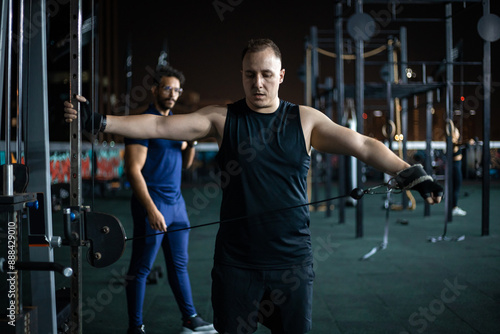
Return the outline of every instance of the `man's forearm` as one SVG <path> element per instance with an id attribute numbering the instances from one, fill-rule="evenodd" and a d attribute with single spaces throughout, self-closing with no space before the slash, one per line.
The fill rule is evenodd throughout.
<path id="1" fill-rule="evenodd" d="M 142 175 L 136 175 L 132 173 L 132 175 L 128 175 L 128 179 L 132 188 L 134 194 L 141 204 L 148 212 L 152 210 L 156 207 L 150 195 L 148 190 L 147 185 Z"/>
<path id="2" fill-rule="evenodd" d="M 157 131 L 157 121 L 160 116 L 152 115 L 142 115 L 120 116 L 107 115 L 106 118 L 106 126 L 104 132 L 107 133 L 117 134 L 131 138 L 144 139 L 155 138 Z"/>
<path id="3" fill-rule="evenodd" d="M 391 150 L 381 142 L 375 139 L 371 139 L 366 142 L 366 153 L 363 158 L 359 158 L 369 165 L 383 172 L 393 176 L 398 172 L 411 166 L 408 163 L 401 159 Z"/>

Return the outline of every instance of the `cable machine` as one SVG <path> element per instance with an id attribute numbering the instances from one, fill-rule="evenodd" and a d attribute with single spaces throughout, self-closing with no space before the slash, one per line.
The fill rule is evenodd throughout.
<path id="1" fill-rule="evenodd" d="M 102 213 L 92 212 L 90 207 L 83 206 L 81 180 L 81 150 L 82 132 L 76 121 L 72 123 L 70 137 L 71 154 L 70 197 L 70 207 L 63 209 L 63 236 L 53 236 L 50 180 L 47 70 L 47 44 L 46 31 L 47 5 L 46 0 L 18 1 L 16 5 L 10 0 L 2 2 L 0 17 L 0 73 L 4 74 L 6 80 L 0 80 L 0 87 L 6 94 L 0 94 L 0 105 L 5 104 L 2 113 L 5 152 L 1 167 L 0 224 L 1 232 L 0 269 L 7 285 L 1 287 L 7 297 L 2 296 L 2 308 L 8 312 L 0 321 L 1 332 L 11 332 L 13 327 L 17 333 L 37 332 L 44 333 L 82 333 L 82 265 L 84 257 L 94 268 L 101 268 L 116 262 L 123 254 L 126 239 L 124 229 L 116 217 Z M 76 94 L 81 94 L 82 24 L 82 0 L 70 0 L 70 95 L 73 101 Z M 55 272 L 67 278 L 71 285 L 66 302 L 70 310 L 69 315 L 58 314 L 55 285 Z M 54 262 L 54 248 L 66 246 L 70 249 L 71 266 L 65 266 Z M 12 61 L 14 14 L 18 19 L 17 65 Z M 31 280 L 30 292 L 23 289 L 23 278 Z M 12 75 L 17 72 L 17 88 L 12 88 Z M 16 135 L 11 131 L 14 118 L 17 129 Z M 24 36 L 25 28 L 31 33 L 30 38 Z M 11 101 L 12 95 L 16 97 L 14 110 Z"/>

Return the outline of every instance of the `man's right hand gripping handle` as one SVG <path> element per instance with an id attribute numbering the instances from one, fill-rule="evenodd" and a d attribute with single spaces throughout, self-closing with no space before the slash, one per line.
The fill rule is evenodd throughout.
<path id="1" fill-rule="evenodd" d="M 432 177 L 428 175 L 420 164 L 418 164 L 410 167 L 399 172 L 395 178 L 399 188 L 403 190 L 413 189 L 419 192 L 422 197 L 429 203 L 431 204 L 440 202 L 443 195 L 443 189 L 438 183 L 434 181 Z"/>

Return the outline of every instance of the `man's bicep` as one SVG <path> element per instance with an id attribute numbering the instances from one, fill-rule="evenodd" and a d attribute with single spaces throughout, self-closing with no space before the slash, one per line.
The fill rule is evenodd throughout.
<path id="1" fill-rule="evenodd" d="M 359 145 L 360 136 L 355 132 L 343 126 L 338 125 L 323 114 L 315 115 L 311 128 L 311 146 L 320 151 L 335 154 L 341 154 L 352 155 Z"/>
<path id="2" fill-rule="evenodd" d="M 217 134 L 216 128 L 217 117 L 216 112 L 218 111 L 217 107 L 209 106 L 192 113 L 172 116 L 161 118 L 159 123 L 158 130 L 165 134 L 165 139 L 189 141 L 216 136 Z"/>

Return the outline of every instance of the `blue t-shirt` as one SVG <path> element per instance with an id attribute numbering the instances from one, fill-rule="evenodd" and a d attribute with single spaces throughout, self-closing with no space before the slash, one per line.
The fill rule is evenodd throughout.
<path id="1" fill-rule="evenodd" d="M 125 145 L 135 144 L 139 144 L 148 148 L 146 161 L 141 171 L 150 192 L 154 192 L 170 204 L 175 204 L 181 197 L 181 193 L 180 188 L 181 184 L 182 162 L 182 141 L 174 141 L 162 139 L 138 139 L 124 138 Z M 151 104 L 147 110 L 143 114 L 161 115 L 159 111 Z"/>

